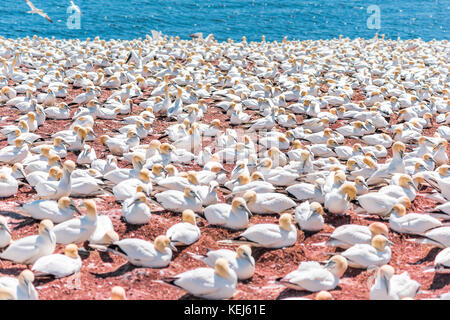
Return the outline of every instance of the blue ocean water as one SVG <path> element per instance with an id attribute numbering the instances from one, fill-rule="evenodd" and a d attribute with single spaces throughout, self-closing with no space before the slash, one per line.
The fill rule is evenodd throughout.
<path id="1" fill-rule="evenodd" d="M 359 37 L 370 38 L 377 32 L 393 39 L 421 38 L 427 41 L 449 39 L 450 15 L 450 0 L 380 0 L 362 1 L 340 0 L 307 1 L 303 0 L 234 0 L 222 1 L 176 0 L 152 0 L 148 1 L 128 0 L 74 0 L 82 12 L 79 29 L 69 29 L 65 24 L 70 15 L 67 11 L 71 1 L 65 0 L 31 0 L 36 7 L 44 10 L 54 22 L 53 25 L 40 16 L 26 13 L 29 9 L 24 0 L 0 0 L 0 35 L 11 38 L 36 35 L 45 37 L 68 38 L 84 38 L 99 36 L 103 39 L 130 39 L 144 37 L 153 29 L 186 39 L 194 32 L 213 33 L 220 42 L 229 39 L 240 40 L 244 34 L 248 40 L 261 40 L 261 35 L 265 35 L 267 40 L 281 40 L 285 35 L 290 39 L 328 39 L 337 37 L 341 34 L 351 38 Z M 367 10 L 370 5 L 377 5 L 379 9 L 379 29 L 369 29 L 377 25 L 366 23 L 371 15 Z"/>

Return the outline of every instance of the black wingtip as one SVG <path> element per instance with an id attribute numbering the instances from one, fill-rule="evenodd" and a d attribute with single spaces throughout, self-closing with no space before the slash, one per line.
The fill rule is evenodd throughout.
<path id="1" fill-rule="evenodd" d="M 125 63 L 128 63 L 131 58 L 132 54 L 131 52 L 130 52 Z"/>
<path id="2" fill-rule="evenodd" d="M 115 244 L 111 244 L 106 247 L 110 250 L 120 253 L 124 255 L 127 255 L 126 252 L 125 252 L 120 248 L 121 247 Z"/>

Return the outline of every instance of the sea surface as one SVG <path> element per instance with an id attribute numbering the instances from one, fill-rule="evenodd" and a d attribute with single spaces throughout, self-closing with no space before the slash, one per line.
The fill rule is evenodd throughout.
<path id="1" fill-rule="evenodd" d="M 50 23 L 39 15 L 26 13 L 29 9 L 24 0 L 0 0 L 0 36 L 15 38 L 35 35 L 62 39 L 73 38 L 83 39 L 98 36 L 103 39 L 126 39 L 143 38 L 153 29 L 168 35 L 179 36 L 183 39 L 188 39 L 191 33 L 201 32 L 206 36 L 212 32 L 219 41 L 225 41 L 229 38 L 239 40 L 245 35 L 249 41 L 259 41 L 264 34 L 267 41 L 280 40 L 287 35 L 289 40 L 322 39 L 332 39 L 341 35 L 352 38 L 360 37 L 371 38 L 377 32 L 393 39 L 402 39 L 421 38 L 426 41 L 449 39 L 450 17 L 450 0 L 400 0 L 368 1 L 334 0 L 314 1 L 292 0 L 230 0 L 226 1 L 160 0 L 143 1 L 133 0 L 75 0 L 82 13 L 78 30 L 75 17 L 72 17 L 74 24 L 66 25 L 72 14 L 67 11 L 70 5 L 69 0 L 32 0 L 35 6 L 48 14 L 54 23 Z M 373 9 L 367 10 L 371 5 Z"/>

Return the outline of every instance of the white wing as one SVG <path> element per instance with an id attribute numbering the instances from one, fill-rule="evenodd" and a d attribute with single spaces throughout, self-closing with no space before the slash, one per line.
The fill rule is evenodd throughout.
<path id="1" fill-rule="evenodd" d="M 51 255 L 42 257 L 36 261 L 31 269 L 39 274 L 46 275 L 53 275 L 57 278 L 65 277 L 77 272 L 78 272 L 81 266 L 81 261 L 78 259 L 73 259 L 64 255 L 60 254 L 55 254 Z"/>
<path id="2" fill-rule="evenodd" d="M 32 2 L 28 0 L 25 0 L 27 4 L 31 9 L 31 10 L 35 11 L 33 10 L 37 10 L 34 6 Z"/>
<path id="3" fill-rule="evenodd" d="M 50 22 L 53 23 L 53 22 L 46 13 L 41 10 L 42 11 L 38 12 L 38 14 L 46 19 Z"/>

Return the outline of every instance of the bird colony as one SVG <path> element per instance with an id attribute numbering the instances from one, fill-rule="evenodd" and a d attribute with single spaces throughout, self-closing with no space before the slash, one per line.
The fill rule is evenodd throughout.
<path id="1" fill-rule="evenodd" d="M 183 297 L 210 299 L 450 299 L 450 176 L 448 155 L 450 134 L 449 66 L 450 48 L 447 41 L 389 40 L 383 37 L 310 41 L 250 42 L 246 40 L 218 42 L 213 35 L 185 40 L 156 33 L 132 41 L 91 39 L 83 41 L 40 38 L 0 39 L 0 262 L 0 299 L 178 299 Z"/>

